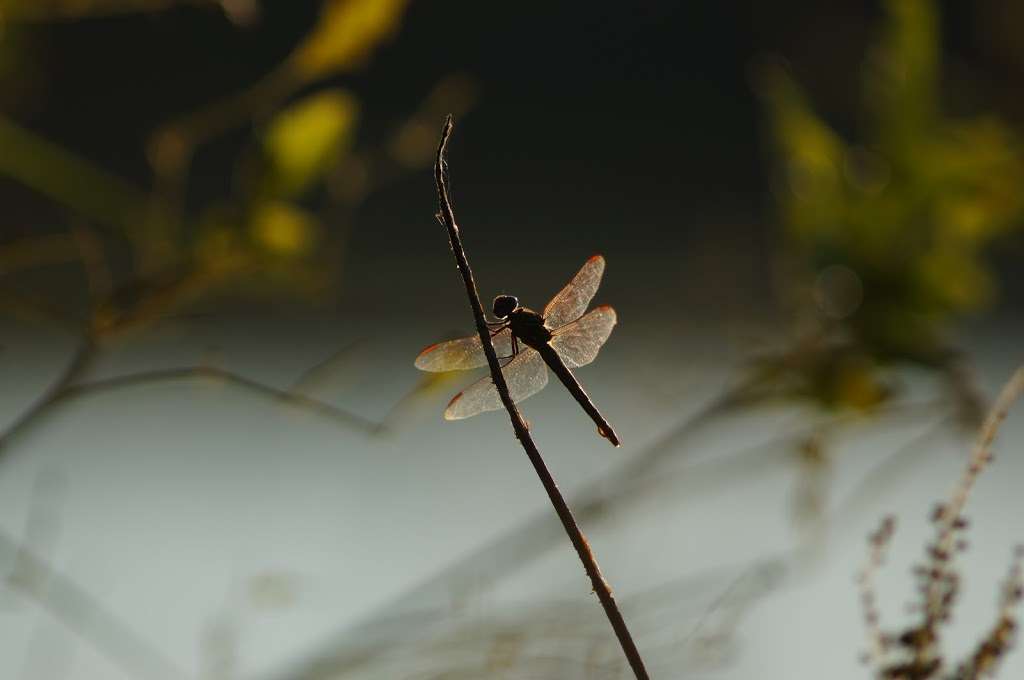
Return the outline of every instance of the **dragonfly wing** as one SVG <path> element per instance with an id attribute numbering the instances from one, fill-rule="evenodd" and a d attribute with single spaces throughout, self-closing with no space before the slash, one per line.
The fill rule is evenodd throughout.
<path id="1" fill-rule="evenodd" d="M 616 313 L 612 307 L 605 305 L 596 308 L 577 320 L 556 330 L 550 342 L 568 368 L 575 368 L 589 364 L 595 359 L 601 347 L 605 343 L 617 321 Z"/>
<path id="2" fill-rule="evenodd" d="M 595 255 L 589 259 L 569 282 L 548 304 L 544 309 L 543 314 L 548 329 L 556 329 L 580 318 L 594 296 L 599 286 L 605 267 L 605 259 L 600 255 Z"/>
<path id="3" fill-rule="evenodd" d="M 421 370 L 431 372 L 440 372 L 478 368 L 487 364 L 486 357 L 478 334 L 463 338 L 436 343 L 425 348 L 415 360 L 415 366 Z M 504 358 L 512 355 L 511 331 L 507 327 L 491 338 L 498 358 Z"/>
<path id="4" fill-rule="evenodd" d="M 525 349 L 502 369 L 513 401 L 518 403 L 541 390 L 548 382 L 547 368 L 540 354 L 534 349 Z M 445 412 L 445 419 L 452 420 L 467 418 L 486 411 L 500 410 L 503 406 L 490 374 L 468 387 L 453 398 Z"/>

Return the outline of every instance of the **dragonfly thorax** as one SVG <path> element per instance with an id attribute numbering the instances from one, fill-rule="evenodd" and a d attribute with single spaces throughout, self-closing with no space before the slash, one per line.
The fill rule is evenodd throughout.
<path id="1" fill-rule="evenodd" d="M 519 301 L 515 296 L 507 295 L 499 295 L 494 298 L 493 305 L 493 311 L 496 317 L 500 319 L 507 319 L 519 306 Z"/>
<path id="2" fill-rule="evenodd" d="M 541 314 L 524 307 L 518 307 L 508 318 L 508 323 L 512 334 L 529 347 L 539 350 L 551 340 L 552 336 L 551 332 L 545 325 L 545 319 Z"/>

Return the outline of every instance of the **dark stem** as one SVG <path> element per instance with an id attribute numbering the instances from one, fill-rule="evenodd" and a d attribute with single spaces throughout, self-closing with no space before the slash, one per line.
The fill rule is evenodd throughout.
<path id="1" fill-rule="evenodd" d="M 200 365 L 177 368 L 156 369 L 69 385 L 51 399 L 52 404 L 90 394 L 155 383 L 206 379 L 234 385 L 288 405 L 318 413 L 370 434 L 377 434 L 382 428 L 378 423 L 315 398 L 269 385 L 228 370 L 213 366 Z"/>
<path id="2" fill-rule="evenodd" d="M 39 398 L 4 429 L 0 431 L 0 458 L 5 454 L 10 443 L 20 432 L 29 428 L 36 419 L 56 402 L 64 391 L 71 385 L 86 371 L 95 355 L 96 347 L 90 334 L 84 333 L 81 338 L 73 356 L 57 379 L 53 382 Z"/>
<path id="3" fill-rule="evenodd" d="M 327 417 L 370 435 L 380 434 L 387 429 L 386 423 L 379 423 L 316 398 L 291 390 L 278 388 L 223 368 L 204 365 L 148 370 L 118 376 L 82 381 L 81 377 L 96 354 L 96 345 L 89 339 L 83 341 L 75 356 L 62 374 L 39 399 L 8 426 L 0 431 L 0 459 L 9 451 L 13 442 L 59 405 L 65 402 L 102 392 L 109 392 L 148 384 L 206 379 L 236 386 L 280 403 Z"/>
<path id="4" fill-rule="evenodd" d="M 609 585 L 604 578 L 587 540 L 577 524 L 532 438 L 525 422 L 511 398 L 494 349 L 476 286 L 462 243 L 455 219 L 450 196 L 446 157 L 447 146 L 453 127 L 453 120 L 451 114 L 445 120 L 437 153 L 435 172 L 439 203 L 438 220 L 446 227 L 453 252 L 464 283 L 493 382 L 508 413 L 516 436 L 534 467 L 569 537 L 581 560 L 637 680 L 645 680 L 649 678 L 640 655 L 619 610 Z"/>

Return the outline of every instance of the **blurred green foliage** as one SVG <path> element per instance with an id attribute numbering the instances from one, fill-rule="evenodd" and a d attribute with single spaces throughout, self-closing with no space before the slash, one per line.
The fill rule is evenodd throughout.
<path id="1" fill-rule="evenodd" d="M 304 98 L 281 111 L 266 129 L 262 141 L 266 172 L 261 191 L 271 195 L 292 196 L 302 193 L 329 171 L 351 144 L 359 102 L 352 96 L 340 89 L 326 89 Z"/>
<path id="2" fill-rule="evenodd" d="M 764 67 L 759 84 L 767 110 L 780 173 L 777 195 L 785 241 L 797 285 L 797 309 L 805 310 L 795 351 L 757 363 L 758 381 L 782 392 L 832 406 L 872 407 L 892 393 L 878 368 L 895 361 L 947 368 L 954 357 L 945 337 L 950 323 L 992 301 L 996 282 L 982 255 L 995 237 L 1021 227 L 1024 210 L 1024 152 L 1016 133 L 992 114 L 959 119 L 943 112 L 938 16 L 935 4 L 927 0 L 886 0 L 885 22 L 877 43 L 870 48 L 863 67 L 863 124 L 859 140 L 845 138 L 816 113 L 809 98 L 781 64 Z"/>
<path id="3" fill-rule="evenodd" d="M 357 92 L 341 87 L 330 79 L 359 69 L 398 31 L 408 0 L 323 0 L 318 19 L 283 59 L 259 80 L 157 126 L 142 150 L 152 167 L 152 186 L 139 186 L 101 168 L 9 118 L 0 116 L 0 173 L 69 209 L 72 216 L 65 232 L 0 242 L 0 302 L 20 311 L 48 306 L 25 298 L 7 276 L 36 267 L 78 263 L 90 286 L 83 330 L 93 340 L 152 321 L 202 297 L 226 292 L 322 299 L 333 292 L 354 210 L 374 188 L 409 170 L 424 166 L 431 159 L 415 131 L 435 126 L 444 112 L 463 113 L 472 103 L 472 83 L 459 76 L 443 77 L 421 106 L 381 138 L 363 141 L 358 136 L 362 99 Z M 0 17 L 5 32 L 18 34 L 19 22 L 62 21 L 127 12 L 158 12 L 184 5 L 216 8 L 240 29 L 260 17 L 260 4 L 254 0 L 129 0 L 50 0 L 38 3 L 0 0 Z M 185 210 L 192 160 L 198 149 L 242 127 L 251 131 L 238 153 L 229 192 Z M 130 257 L 128 271 L 119 262 L 126 249 Z M 197 13 L 196 19 L 209 20 L 209 13 Z"/>

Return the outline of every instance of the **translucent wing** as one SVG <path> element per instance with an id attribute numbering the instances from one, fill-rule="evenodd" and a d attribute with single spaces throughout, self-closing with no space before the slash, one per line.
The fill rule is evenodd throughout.
<path id="1" fill-rule="evenodd" d="M 474 369 L 488 364 L 478 335 L 466 337 L 434 344 L 424 349 L 415 360 L 415 366 L 422 371 L 437 372 Z M 503 358 L 512 356 L 511 332 L 507 327 L 492 337 L 497 356 Z"/>
<path id="2" fill-rule="evenodd" d="M 550 342 L 568 368 L 575 368 L 589 364 L 595 359 L 601 347 L 606 341 L 617 321 L 616 313 L 612 307 L 605 305 L 596 308 L 577 320 L 556 330 Z"/>
<path id="3" fill-rule="evenodd" d="M 532 349 L 525 349 L 502 369 L 513 401 L 519 402 L 541 390 L 548 382 L 547 368 L 540 354 Z M 467 418 L 486 411 L 500 410 L 503 406 L 490 374 L 470 386 L 455 396 L 449 404 L 444 415 L 445 419 L 452 420 Z"/>
<path id="4" fill-rule="evenodd" d="M 605 267 L 604 258 L 600 255 L 595 255 L 589 259 L 569 282 L 547 305 L 544 309 L 545 325 L 550 329 L 556 329 L 580 318 L 598 289 Z"/>

